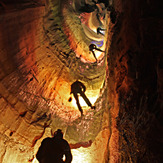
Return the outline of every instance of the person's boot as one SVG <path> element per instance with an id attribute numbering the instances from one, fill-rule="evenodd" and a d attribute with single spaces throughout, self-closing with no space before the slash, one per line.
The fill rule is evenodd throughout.
<path id="1" fill-rule="evenodd" d="M 90 108 L 95 110 L 97 108 L 94 106 L 90 106 L 92 107 Z"/>
<path id="2" fill-rule="evenodd" d="M 81 117 L 84 116 L 82 108 L 80 111 L 81 115 Z"/>

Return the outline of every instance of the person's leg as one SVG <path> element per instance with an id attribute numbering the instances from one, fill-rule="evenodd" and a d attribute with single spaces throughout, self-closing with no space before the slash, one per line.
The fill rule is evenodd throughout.
<path id="1" fill-rule="evenodd" d="M 94 49 L 101 52 L 106 52 L 98 48 Z"/>
<path id="2" fill-rule="evenodd" d="M 98 60 L 97 59 L 94 51 L 92 51 L 92 53 L 94 57 L 96 59 L 96 63 Z"/>
<path id="3" fill-rule="evenodd" d="M 92 105 L 88 98 L 87 97 L 84 92 L 81 92 L 80 94 L 87 104 L 88 106 L 92 107 Z"/>
<path id="4" fill-rule="evenodd" d="M 80 92 L 80 94 L 87 104 L 87 105 L 91 107 L 91 109 L 95 109 L 95 106 L 92 105 L 88 98 L 85 94 L 84 92 Z"/>
<path id="5" fill-rule="evenodd" d="M 79 102 L 79 99 L 77 93 L 73 93 L 74 97 L 76 101 L 76 103 L 80 112 L 81 112 L 81 115 L 83 115 L 83 111 L 81 106 Z"/>

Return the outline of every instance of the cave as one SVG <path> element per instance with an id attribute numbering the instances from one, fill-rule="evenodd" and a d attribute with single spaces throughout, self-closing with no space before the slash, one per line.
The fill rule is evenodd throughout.
<path id="1" fill-rule="evenodd" d="M 57 129 L 61 129 L 64 134 L 64 138 L 69 142 L 73 157 L 72 163 L 124 163 L 128 162 L 133 163 L 161 163 L 163 160 L 162 150 L 163 142 L 162 128 L 163 130 L 162 117 L 163 101 L 162 97 L 163 85 L 163 74 L 162 37 L 161 39 L 162 30 L 161 1 L 145 0 L 72 0 L 0 0 L 0 118 L 0 163 L 38 163 L 36 156 L 37 151 L 43 139 L 51 136 Z M 71 92 L 71 84 L 77 80 L 81 81 L 86 87 L 85 93 L 88 98 L 95 109 L 91 109 L 81 97 L 78 98 L 84 114 L 82 117 Z M 92 50 L 89 49 L 90 45 L 94 45 Z M 68 101 L 71 96 L 72 101 Z"/>

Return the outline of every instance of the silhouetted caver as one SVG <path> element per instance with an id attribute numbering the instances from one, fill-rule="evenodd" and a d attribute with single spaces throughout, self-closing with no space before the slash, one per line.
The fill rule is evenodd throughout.
<path id="1" fill-rule="evenodd" d="M 93 55 L 96 60 L 97 63 L 98 60 L 97 59 L 94 51 L 96 50 L 101 52 L 105 52 L 104 51 L 98 48 L 97 48 L 95 44 L 90 44 L 89 47 L 90 52 L 91 51 Z"/>
<path id="2" fill-rule="evenodd" d="M 61 130 L 59 128 L 58 130 L 54 132 L 54 136 L 50 138 L 50 137 L 44 139 L 42 142 L 36 155 L 36 157 L 39 162 L 40 163 L 71 163 L 72 159 L 72 156 L 70 148 L 68 142 L 64 139 L 63 138 L 63 134 Z M 65 155 L 65 161 L 63 161 L 63 155 Z"/>
<path id="3" fill-rule="evenodd" d="M 81 115 L 83 115 L 83 111 L 81 106 L 79 102 L 79 99 L 78 94 L 80 94 L 87 104 L 89 106 L 93 109 L 95 109 L 95 106 L 92 106 L 92 105 L 89 100 L 85 94 L 86 89 L 85 85 L 81 82 L 77 80 L 77 82 L 76 80 L 73 84 L 72 82 L 71 89 L 70 95 L 71 94 L 73 93 L 73 95 L 76 101 L 76 103 L 80 112 L 81 112 Z"/>
<path id="4" fill-rule="evenodd" d="M 101 32 L 104 31 L 106 30 L 99 27 L 97 29 L 97 34 L 105 35 Z"/>

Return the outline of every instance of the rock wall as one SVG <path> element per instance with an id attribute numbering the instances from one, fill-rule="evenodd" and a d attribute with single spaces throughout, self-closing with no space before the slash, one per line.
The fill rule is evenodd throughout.
<path id="1" fill-rule="evenodd" d="M 65 137 L 71 144 L 75 162 L 84 161 L 89 158 L 89 162 L 112 162 L 162 162 L 162 156 L 161 150 L 162 144 L 162 117 L 163 59 L 161 53 L 161 29 L 162 23 L 160 6 L 161 2 L 152 0 L 142 1 L 125 0 L 127 1 L 116 0 L 112 3 L 116 13 L 112 13 L 112 24 L 108 24 L 107 47 L 108 52 L 107 56 L 108 60 L 106 66 L 106 57 L 98 66 L 92 62 L 82 62 L 80 56 L 77 57 L 73 50 L 69 48 L 69 44 L 74 47 L 71 35 L 67 31 L 62 20 L 60 8 L 61 4 L 59 0 L 53 1 L 33 1 L 5 0 L 0 2 L 0 97 L 0 162 L 5 163 L 16 162 L 14 163 L 37 162 L 34 157 L 37 150 L 43 138 L 50 136 L 55 129 L 60 128 L 64 131 Z M 81 120 L 79 111 L 72 104 L 68 103 L 69 92 L 69 88 L 72 82 L 78 78 L 83 81 L 86 85 L 91 95 L 99 93 L 96 102 L 96 111 L 90 110 L 86 106 L 84 109 L 85 117 Z M 81 50 L 84 43 L 80 44 L 77 42 L 78 49 Z M 78 36 L 78 31 L 73 35 L 80 37 L 76 40 L 82 40 L 82 36 Z M 66 30 L 65 34 L 62 30 Z M 84 50 L 88 50 L 87 46 Z"/>
<path id="2" fill-rule="evenodd" d="M 105 78 L 106 74 L 106 55 L 99 64 L 92 62 L 83 62 L 79 57 L 77 58 L 75 53 L 69 46 L 69 42 L 63 28 L 63 18 L 61 14 L 62 9 L 61 5 L 61 1 L 31 1 L 27 0 L 21 1 L 11 1 L 9 0 L 0 2 L 0 56 L 0 144 L 2 148 L 0 150 L 0 162 L 5 163 L 16 162 L 14 163 L 36 162 L 35 155 L 42 140 L 46 137 L 51 136 L 56 129 L 61 128 L 64 133 L 64 137 L 70 142 L 74 154 L 74 162 L 78 160 L 78 153 L 82 152 L 84 160 L 88 159 L 92 161 L 103 161 L 105 150 L 107 146 L 107 140 L 110 135 L 108 112 L 107 91 L 107 82 Z M 84 116 L 80 118 L 80 113 L 75 103 L 67 101 L 70 96 L 70 85 L 77 79 L 81 80 L 87 86 L 86 95 L 89 97 L 95 96 L 96 111 L 87 106 L 83 107 Z M 82 149 L 86 145 L 87 148 Z M 78 147 L 82 147 L 77 151 Z M 78 47 L 81 48 L 79 43 Z M 92 54 L 88 54 L 92 57 Z"/>
<path id="3" fill-rule="evenodd" d="M 162 124 L 161 120 L 163 115 L 162 112 L 162 71 L 162 48 L 161 46 L 162 40 L 161 36 L 162 32 L 161 28 L 162 24 L 161 11 L 159 8 L 161 1 L 130 1 L 132 0 L 122 1 L 114 1 L 115 9 L 117 14 L 117 18 L 112 31 L 114 33 L 112 38 L 111 45 L 108 55 L 109 73 L 108 81 L 109 93 L 109 101 L 111 105 L 112 129 L 112 135 L 109 144 L 110 153 L 109 162 L 162 162 L 162 156 L 161 152 L 162 144 Z"/>

